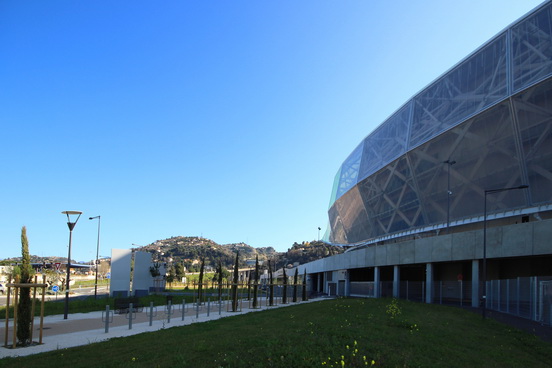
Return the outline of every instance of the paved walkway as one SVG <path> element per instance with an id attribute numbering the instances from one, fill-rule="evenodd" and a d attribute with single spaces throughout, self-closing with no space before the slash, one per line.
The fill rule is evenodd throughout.
<path id="1" fill-rule="evenodd" d="M 5 338 L 5 319 L 0 327 L 0 337 L 2 341 L 0 348 L 0 358 L 22 356 L 88 344 L 107 340 L 116 337 L 123 337 L 145 332 L 149 332 L 172 327 L 181 326 L 252 312 L 267 310 L 266 306 L 256 309 L 249 308 L 248 302 L 243 302 L 240 312 L 233 312 L 227 311 L 227 304 L 222 304 L 219 312 L 219 305 L 211 302 L 209 310 L 206 305 L 201 306 L 199 312 L 194 305 L 188 304 L 183 318 L 182 311 L 182 305 L 176 305 L 172 307 L 172 314 L 169 319 L 167 312 L 167 306 L 156 306 L 150 327 L 149 307 L 144 308 L 142 312 L 135 313 L 135 318 L 130 326 L 127 314 L 114 314 L 107 333 L 102 317 L 105 312 L 98 312 L 69 314 L 68 319 L 63 319 L 63 315 L 45 316 L 43 323 L 43 335 L 42 344 L 21 348 L 11 348 L 13 341 L 13 323 L 11 319 L 8 333 L 7 348 Z M 35 318 L 33 336 L 33 341 L 39 342 L 39 318 Z M 320 298 L 303 302 L 277 305 L 269 308 L 281 307 L 320 300 Z"/>

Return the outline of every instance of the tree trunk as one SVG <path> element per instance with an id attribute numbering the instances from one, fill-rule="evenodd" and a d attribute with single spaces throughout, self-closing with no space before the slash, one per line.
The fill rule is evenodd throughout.
<path id="1" fill-rule="evenodd" d="M 237 312 L 238 300 L 238 289 L 239 273 L 238 268 L 239 256 L 239 252 L 237 252 L 236 255 L 236 259 L 234 268 L 234 272 L 232 290 L 232 310 L 233 312 Z"/>

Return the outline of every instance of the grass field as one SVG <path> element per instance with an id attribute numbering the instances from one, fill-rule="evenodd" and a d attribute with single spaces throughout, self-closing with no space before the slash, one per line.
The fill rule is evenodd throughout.
<path id="1" fill-rule="evenodd" d="M 218 320 L 120 338 L 76 348 L 59 350 L 25 357 L 0 359 L 0 367 L 106 367 L 347 367 L 550 367 L 552 363 L 552 345 L 526 333 L 489 319 L 483 320 L 481 316 L 458 308 L 386 299 L 338 299 L 296 305 L 229 317 Z"/>
<path id="2" fill-rule="evenodd" d="M 106 305 L 110 305 L 111 310 L 114 308 L 114 298 L 102 296 L 96 299 L 89 297 L 85 299 L 74 298 L 70 298 L 69 309 L 70 313 L 83 313 L 104 310 Z M 64 314 L 64 295 L 60 295 L 56 301 L 49 301 L 45 302 L 44 312 L 44 316 L 60 314 Z M 194 289 L 184 293 L 174 293 L 172 297 L 172 305 L 181 304 L 184 298 L 188 304 L 196 301 L 197 294 L 194 294 Z M 151 295 L 139 298 L 143 305 L 150 305 L 150 302 L 153 302 L 155 306 L 167 304 L 167 299 L 165 295 Z M 217 300 L 218 290 L 210 288 L 204 290 L 203 298 L 203 302 L 207 302 L 209 297 L 212 301 Z M 40 316 L 40 296 L 36 300 L 34 316 Z M 6 306 L 0 306 L 0 319 L 5 319 L 6 313 Z M 13 319 L 13 296 L 10 302 L 9 317 Z M 223 292 L 223 299 L 227 299 L 230 291 L 226 288 Z M 247 294 L 247 289 L 239 289 L 240 293 L 245 297 Z M 258 295 L 261 297 L 267 296 L 265 292 L 259 291 Z"/>

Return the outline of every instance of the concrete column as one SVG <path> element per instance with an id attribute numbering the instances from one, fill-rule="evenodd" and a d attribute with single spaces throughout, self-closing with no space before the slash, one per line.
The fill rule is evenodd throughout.
<path id="1" fill-rule="evenodd" d="M 393 290 L 393 297 L 395 298 L 399 298 L 400 288 L 400 267 L 399 265 L 395 265 L 394 267 L 394 271 Z"/>
<path id="2" fill-rule="evenodd" d="M 323 291 L 322 286 L 322 281 L 323 273 L 321 272 L 322 273 L 318 273 L 318 279 L 317 292 L 321 292 Z"/>
<path id="3" fill-rule="evenodd" d="M 471 302 L 472 307 L 479 307 L 479 281 L 480 283 L 479 276 L 479 260 L 472 260 L 472 304 Z"/>
<path id="4" fill-rule="evenodd" d="M 433 300 L 433 288 L 434 290 L 433 283 L 433 264 L 431 263 L 427 263 L 426 266 L 426 293 L 425 302 L 429 304 L 431 304 Z"/>
<path id="5" fill-rule="evenodd" d="M 379 298 L 380 296 L 380 268 L 379 266 L 375 266 L 374 269 L 374 297 Z"/>
<path id="6" fill-rule="evenodd" d="M 345 295 L 346 297 L 350 297 L 350 274 L 349 270 L 346 270 L 345 273 Z"/>

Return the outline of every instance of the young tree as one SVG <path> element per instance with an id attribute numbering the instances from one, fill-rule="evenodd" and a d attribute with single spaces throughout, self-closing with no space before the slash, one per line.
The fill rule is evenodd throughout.
<path id="1" fill-rule="evenodd" d="M 239 250 L 236 254 L 236 255 L 233 278 L 232 291 L 232 310 L 233 312 L 237 312 L 238 308 L 237 309 L 238 303 L 238 289 L 239 273 L 238 269 L 239 255 Z"/>
<path id="2" fill-rule="evenodd" d="M 253 289 L 253 308 L 257 308 L 257 296 L 258 292 L 259 274 L 259 269 L 258 254 L 256 257 L 255 271 Z"/>
<path id="3" fill-rule="evenodd" d="M 295 269 L 294 282 L 293 298 L 293 302 L 297 302 L 297 297 L 298 279 L 298 268 Z"/>
<path id="4" fill-rule="evenodd" d="M 251 299 L 251 272 L 249 272 L 247 279 L 247 300 L 250 301 Z"/>
<path id="5" fill-rule="evenodd" d="M 283 304 L 287 304 L 287 282 L 288 282 L 285 268 L 283 268 L 283 291 L 282 302 Z"/>
<path id="6" fill-rule="evenodd" d="M 274 290 L 273 277 L 273 273 L 271 263 L 269 259 L 268 263 L 269 281 L 269 305 L 272 306 L 274 305 Z"/>
<path id="7" fill-rule="evenodd" d="M 182 280 L 185 276 L 185 270 L 183 265 L 181 262 L 177 262 L 174 267 L 175 274 L 175 278 L 177 282 L 182 282 Z"/>
<path id="8" fill-rule="evenodd" d="M 218 284 L 218 299 L 220 303 L 222 299 L 222 287 L 223 279 L 222 262 L 219 260 L 216 276 L 216 280 Z"/>
<path id="9" fill-rule="evenodd" d="M 198 303 L 201 304 L 203 287 L 204 268 L 205 264 L 205 259 L 203 256 L 201 259 L 201 263 L 199 276 L 198 285 Z"/>
<path id="10" fill-rule="evenodd" d="M 307 301 L 307 278 L 306 269 L 305 267 L 302 283 L 302 301 Z"/>
<path id="11" fill-rule="evenodd" d="M 176 278 L 174 265 L 173 267 L 172 263 L 169 267 L 168 274 L 166 278 L 167 283 L 172 287 L 172 284 L 175 280 Z"/>
<path id="12" fill-rule="evenodd" d="M 18 307 L 17 336 L 18 344 L 22 346 L 26 346 L 30 345 L 30 329 L 32 316 L 31 315 L 31 303 L 30 288 L 26 287 L 27 288 L 20 288 L 20 297 Z M 32 283 L 32 268 L 30 260 L 29 246 L 25 226 L 23 226 L 21 232 L 22 256 L 22 263 L 20 267 L 20 283 Z"/>

